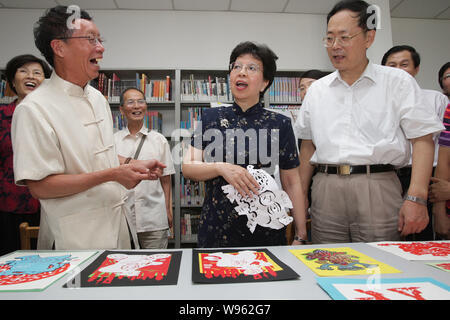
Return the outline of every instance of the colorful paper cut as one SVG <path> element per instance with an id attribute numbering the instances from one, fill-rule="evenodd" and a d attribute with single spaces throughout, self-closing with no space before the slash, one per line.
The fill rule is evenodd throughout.
<path id="1" fill-rule="evenodd" d="M 260 282 L 278 280 L 296 279 L 300 276 L 289 267 L 278 259 L 267 249 L 237 250 L 228 249 L 226 250 L 193 250 L 193 257 L 192 280 L 195 283 L 225 283 L 248 282 Z"/>
<path id="2" fill-rule="evenodd" d="M 42 251 L 16 251 L 0 258 L 0 291 L 41 291 L 45 289 L 57 280 L 80 265 L 83 262 L 98 252 L 96 251 L 78 251 L 74 252 L 62 251 L 50 251 L 46 252 Z"/>
<path id="3" fill-rule="evenodd" d="M 296 249 L 288 250 L 304 263 L 319 276 L 332 276 L 355 275 L 363 275 L 383 273 L 399 273 L 402 272 L 390 266 L 365 255 L 357 251 L 347 247 L 342 247 L 338 248 L 326 248 L 304 249 Z"/>
<path id="4" fill-rule="evenodd" d="M 126 286 L 170 285 L 175 285 L 177 284 L 182 251 L 155 252 L 135 251 L 105 251 L 79 274 L 71 279 L 64 287 L 103 287 Z"/>
<path id="5" fill-rule="evenodd" d="M 409 260 L 450 260 L 450 241 L 427 241 L 423 242 L 380 242 L 368 243 L 370 245 L 388 252 Z"/>
<path id="6" fill-rule="evenodd" d="M 364 279 L 334 278 L 317 278 L 317 282 L 327 293 L 334 300 L 450 300 L 450 286 L 430 278 L 419 278 L 379 279 L 374 283 Z"/>

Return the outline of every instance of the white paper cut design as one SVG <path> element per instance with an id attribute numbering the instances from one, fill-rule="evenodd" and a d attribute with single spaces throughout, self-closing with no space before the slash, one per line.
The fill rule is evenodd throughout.
<path id="1" fill-rule="evenodd" d="M 287 193 L 279 188 L 276 182 L 268 173 L 261 169 L 253 169 L 253 166 L 249 165 L 246 168 L 260 185 L 259 195 L 255 195 L 251 198 L 248 196 L 244 197 L 230 184 L 223 186 L 222 189 L 231 203 L 236 203 L 235 209 L 239 215 L 247 215 L 248 219 L 247 226 L 252 234 L 257 225 L 274 229 L 280 229 L 292 222 L 293 218 L 286 213 L 287 208 L 293 208 L 292 203 Z"/>
<path id="2" fill-rule="evenodd" d="M 98 269 L 101 272 L 114 273 L 119 276 L 136 277 L 140 275 L 142 268 L 150 266 L 160 265 L 164 264 L 159 259 L 169 258 L 171 254 L 163 254 L 141 255 L 114 254 L 113 254 L 107 256 L 107 258 L 115 261 L 115 263 Z"/>

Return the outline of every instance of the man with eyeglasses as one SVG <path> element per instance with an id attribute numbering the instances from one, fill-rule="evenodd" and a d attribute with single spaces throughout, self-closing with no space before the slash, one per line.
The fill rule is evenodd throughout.
<path id="1" fill-rule="evenodd" d="M 14 152 L 14 172 L 16 184 L 28 186 L 32 195 L 41 201 L 41 221 L 37 249 L 122 249 L 131 248 L 129 227 L 137 247 L 137 238 L 132 224 L 127 224 L 126 189 L 134 187 L 142 180 L 159 178 L 164 165 L 155 160 L 138 161 L 125 165 L 119 165 L 119 160 L 114 143 L 111 111 L 107 101 L 100 92 L 87 83 L 99 75 L 98 61 L 102 58 L 104 50 L 103 41 L 96 26 L 87 12 L 80 10 L 80 18 L 69 24 L 72 12 L 65 6 L 57 6 L 46 11 L 36 24 L 34 32 L 36 46 L 54 69 L 50 79 L 25 98 L 13 114 L 12 137 Z"/>
<path id="2" fill-rule="evenodd" d="M 314 166 L 318 171 L 313 180 L 311 211 L 313 243 L 352 242 L 363 242 L 397 240 L 402 236 L 422 231 L 428 223 L 426 201 L 433 160 L 434 148 L 432 137 L 443 129 L 443 125 L 431 108 L 421 100 L 420 89 L 414 79 L 401 70 L 376 65 L 368 61 L 366 51 L 374 43 L 376 30 L 369 28 L 369 5 L 363 1 L 340 1 L 327 15 L 327 32 L 324 42 L 329 57 L 336 71 L 312 84 L 298 115 L 295 127 L 302 142 L 300 154 L 300 168 L 304 193 L 309 185 Z M 410 156 L 409 139 L 413 144 L 412 179 L 406 198 L 402 199 L 400 183 L 394 169 L 407 163 Z"/>
<path id="3" fill-rule="evenodd" d="M 155 159 L 166 165 L 161 177 L 154 181 L 143 181 L 134 188 L 128 191 L 130 209 L 134 216 L 139 243 L 142 249 L 165 249 L 168 245 L 168 232 L 172 224 L 172 218 L 171 175 L 175 173 L 169 144 L 166 138 L 156 131 L 148 129 L 144 123 L 147 112 L 147 105 L 143 91 L 136 88 L 128 88 L 121 93 L 120 100 L 120 111 L 127 121 L 127 127 L 115 133 L 114 138 L 118 154 L 124 158 L 125 163 L 135 159 Z"/>

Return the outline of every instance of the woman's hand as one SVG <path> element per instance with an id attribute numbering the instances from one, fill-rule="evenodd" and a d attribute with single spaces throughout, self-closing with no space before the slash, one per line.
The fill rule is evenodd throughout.
<path id="1" fill-rule="evenodd" d="M 434 183 L 429 186 L 429 201 L 434 203 L 436 202 L 448 200 L 450 199 L 450 182 L 443 179 L 435 178 L 436 177 L 431 177 L 431 181 Z"/>
<path id="2" fill-rule="evenodd" d="M 260 187 L 258 183 L 250 173 L 244 168 L 238 165 L 231 164 L 227 163 L 220 163 L 218 170 L 220 175 L 230 184 L 244 197 L 248 196 L 251 197 L 257 194 Z"/>

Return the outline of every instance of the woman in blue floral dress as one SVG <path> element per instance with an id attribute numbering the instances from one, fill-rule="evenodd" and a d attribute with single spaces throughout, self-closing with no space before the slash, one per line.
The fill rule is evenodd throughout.
<path id="1" fill-rule="evenodd" d="M 286 245 L 286 228 L 276 230 L 258 225 L 252 234 L 247 226 L 248 216 L 238 214 L 221 188 L 230 183 L 242 196 L 258 194 L 259 185 L 246 168 L 250 164 L 256 169 L 263 169 L 272 175 L 278 166 L 282 186 L 289 196 L 293 205 L 292 213 L 296 231 L 296 240 L 292 244 L 300 244 L 306 237 L 304 192 L 302 192 L 298 168 L 299 162 L 295 138 L 290 119 L 280 114 L 264 109 L 260 100 L 273 81 L 276 70 L 276 55 L 267 46 L 250 42 L 244 42 L 237 45 L 231 53 L 229 69 L 230 85 L 234 100 L 233 106 L 207 109 L 203 111 L 201 122 L 191 138 L 191 144 L 184 159 L 182 170 L 185 177 L 193 180 L 206 182 L 206 192 L 200 220 L 198 235 L 198 247 L 240 247 Z"/>

